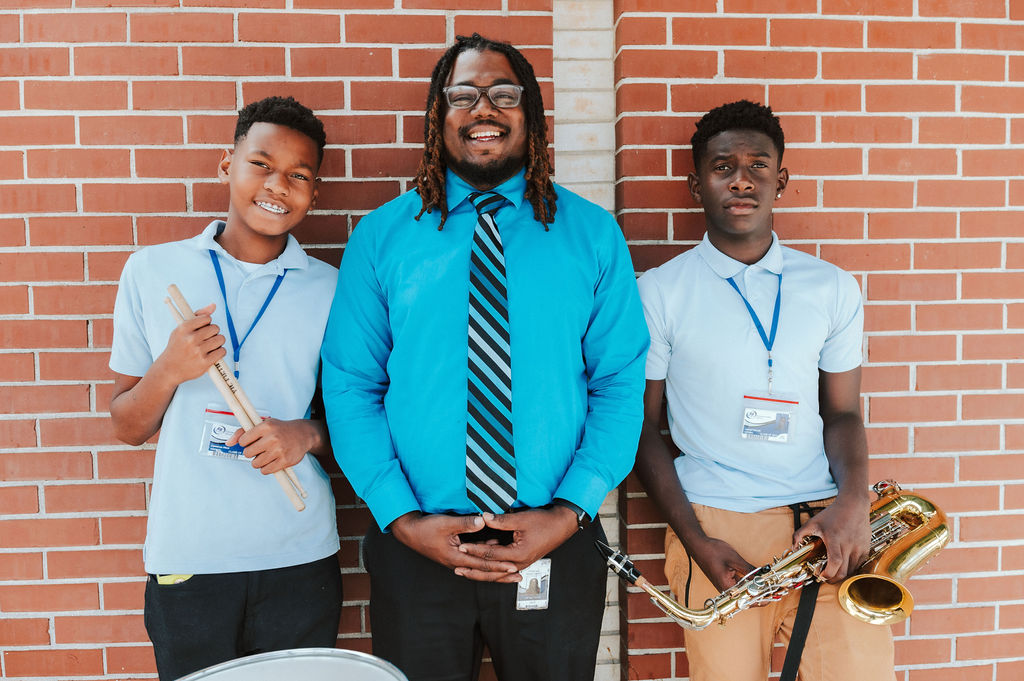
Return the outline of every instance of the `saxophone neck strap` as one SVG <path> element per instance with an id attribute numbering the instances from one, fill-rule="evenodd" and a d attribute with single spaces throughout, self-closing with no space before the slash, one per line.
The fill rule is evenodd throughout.
<path id="1" fill-rule="evenodd" d="M 802 588 L 789 645 L 786 654 L 779 681 L 795 681 L 807 636 L 815 608 L 820 583 L 816 580 L 806 584 Z"/>

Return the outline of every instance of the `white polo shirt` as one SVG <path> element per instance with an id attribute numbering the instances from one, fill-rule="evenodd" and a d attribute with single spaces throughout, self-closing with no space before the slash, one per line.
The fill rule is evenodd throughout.
<path id="1" fill-rule="evenodd" d="M 114 311 L 114 329 L 110 368 L 123 375 L 142 376 L 164 349 L 175 322 L 164 302 L 169 284 L 176 284 L 194 310 L 216 302 L 213 319 L 226 339 L 229 364 L 232 354 L 223 300 L 209 251 L 215 251 L 222 269 L 229 307 L 240 340 L 249 328 L 279 274 L 286 273 L 265 312 L 241 347 L 238 381 L 259 412 L 284 420 L 307 418 L 317 378 L 320 348 L 336 282 L 336 268 L 308 256 L 291 235 L 282 256 L 261 266 L 237 261 L 213 240 L 225 223 L 214 221 L 196 238 L 144 248 L 130 256 L 122 273 Z M 294 469 L 308 494 L 305 510 L 297 513 L 273 476 L 263 476 L 249 462 L 202 455 L 207 408 L 228 410 L 208 375 L 180 384 L 165 414 L 157 447 L 144 554 L 146 572 L 199 574 L 260 570 L 303 564 L 331 555 L 339 549 L 334 500 L 327 475 L 313 455 L 307 455 Z"/>
<path id="2" fill-rule="evenodd" d="M 651 338 L 646 367 L 647 380 L 665 380 L 671 438 L 684 455 L 674 461 L 682 487 L 691 502 L 734 511 L 755 512 L 766 508 L 830 497 L 837 492 L 824 451 L 818 396 L 819 370 L 835 373 L 856 369 L 862 362 L 863 309 L 858 285 L 852 275 L 811 255 L 780 245 L 774 232 L 771 248 L 760 261 L 748 266 L 718 251 L 706 237 L 697 247 L 642 275 L 638 283 Z M 744 439 L 740 434 L 747 394 L 765 394 L 768 388 L 767 350 L 739 293 L 727 281 L 731 276 L 756 313 L 767 336 L 770 332 L 781 273 L 781 304 L 776 338 L 773 347 L 773 395 L 783 395 L 799 403 L 793 410 L 789 443 Z"/>

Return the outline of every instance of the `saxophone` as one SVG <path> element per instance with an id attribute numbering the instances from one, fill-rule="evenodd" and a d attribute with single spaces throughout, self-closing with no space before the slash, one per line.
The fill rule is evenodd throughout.
<path id="1" fill-rule="evenodd" d="M 925 497 L 904 491 L 894 481 L 882 481 L 872 487 L 878 498 L 872 503 L 869 516 L 871 531 L 870 547 L 867 559 L 840 586 L 838 597 L 841 607 L 853 616 L 868 623 L 881 625 L 898 623 L 909 617 L 914 605 L 913 597 L 903 583 L 949 542 L 950 533 L 945 514 Z M 688 609 L 649 583 L 640 573 L 626 555 L 599 541 L 598 546 L 612 570 L 627 582 L 645 590 L 655 605 L 687 630 L 701 630 L 716 622 L 722 625 L 738 612 L 771 602 L 817 578 L 827 561 L 826 550 L 822 539 L 812 536 L 771 564 L 753 570 L 727 590 L 706 601 L 703 610 Z"/>

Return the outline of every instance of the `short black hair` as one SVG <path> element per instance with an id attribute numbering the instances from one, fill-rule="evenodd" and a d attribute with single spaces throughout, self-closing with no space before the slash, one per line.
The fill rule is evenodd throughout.
<path id="1" fill-rule="evenodd" d="M 770 107 L 746 100 L 742 100 L 722 105 L 713 109 L 703 116 L 696 124 L 696 130 L 691 138 L 694 167 L 698 169 L 706 151 L 708 141 L 717 134 L 731 130 L 751 130 L 763 133 L 770 137 L 778 153 L 778 160 L 781 165 L 784 149 L 784 134 L 779 120 L 773 113 Z"/>
<path id="2" fill-rule="evenodd" d="M 234 133 L 235 144 L 245 137 L 253 124 L 263 122 L 289 127 L 307 136 L 316 143 L 318 152 L 318 164 L 322 162 L 326 138 L 323 124 L 310 109 L 304 106 L 292 97 L 271 96 L 248 104 L 240 110 Z"/>

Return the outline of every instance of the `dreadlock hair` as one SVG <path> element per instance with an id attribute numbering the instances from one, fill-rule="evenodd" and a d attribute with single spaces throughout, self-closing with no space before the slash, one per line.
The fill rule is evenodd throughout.
<path id="1" fill-rule="evenodd" d="M 253 124 L 261 122 L 279 125 L 291 128 L 307 136 L 317 145 L 318 157 L 318 164 L 323 161 L 324 148 L 326 144 L 326 136 L 323 124 L 312 111 L 291 97 L 272 96 L 248 104 L 240 110 L 233 139 L 236 144 L 247 135 Z"/>
<path id="2" fill-rule="evenodd" d="M 741 100 L 719 106 L 705 114 L 696 125 L 696 130 L 691 139 L 694 166 L 698 169 L 706 151 L 708 141 L 719 133 L 736 129 L 751 130 L 763 133 L 770 137 L 776 149 L 781 164 L 784 148 L 784 134 L 778 118 L 774 115 L 770 107 L 745 100 Z"/>
<path id="3" fill-rule="evenodd" d="M 508 43 L 487 39 L 476 33 L 469 37 L 458 36 L 437 63 L 433 71 L 427 100 L 424 130 L 424 152 L 414 181 L 423 205 L 416 219 L 438 208 L 441 217 L 438 229 L 442 229 L 447 217 L 445 178 L 446 167 L 443 128 L 447 105 L 442 90 L 446 85 L 457 57 L 465 51 L 490 51 L 500 53 L 506 57 L 524 90 L 520 104 L 525 115 L 527 138 L 527 155 L 525 172 L 526 186 L 525 197 L 533 206 L 535 219 L 544 224 L 546 231 L 553 220 L 556 210 L 556 195 L 551 178 L 552 170 L 548 155 L 547 126 L 540 89 L 531 65 L 519 51 Z"/>

